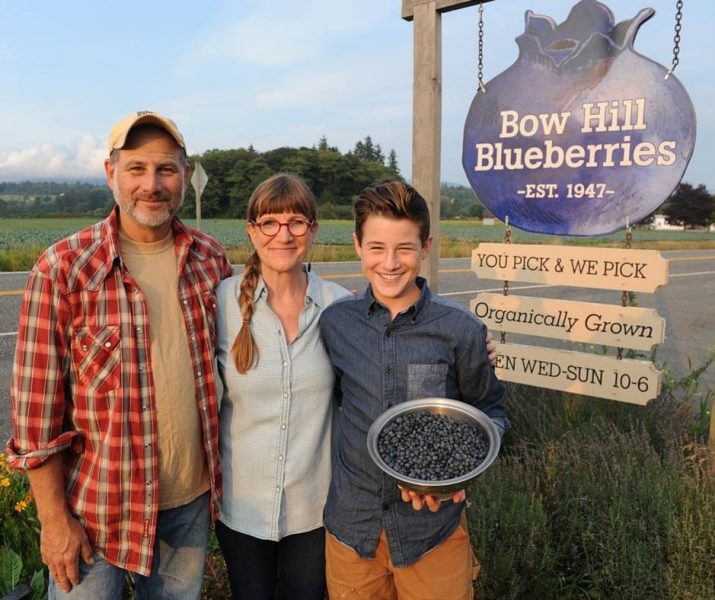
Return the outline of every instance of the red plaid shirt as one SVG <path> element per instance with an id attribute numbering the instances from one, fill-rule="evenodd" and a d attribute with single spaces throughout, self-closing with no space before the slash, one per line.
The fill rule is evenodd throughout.
<path id="1" fill-rule="evenodd" d="M 44 253 L 29 275 L 21 314 L 11 388 L 14 434 L 6 448 L 12 467 L 30 469 L 41 466 L 52 454 L 63 452 L 68 505 L 85 527 L 92 545 L 111 563 L 146 576 L 151 570 L 158 509 L 158 481 L 157 430 L 149 335 L 148 310 L 143 294 L 121 263 L 118 236 L 118 212 L 116 208 L 108 218 L 55 244 Z M 179 276 L 179 294 L 195 376 L 196 400 L 211 481 L 213 514 L 221 494 L 221 475 L 218 460 L 218 410 L 213 365 L 215 333 L 215 286 L 233 271 L 220 245 L 210 237 L 187 227 L 175 218 L 173 228 Z"/>

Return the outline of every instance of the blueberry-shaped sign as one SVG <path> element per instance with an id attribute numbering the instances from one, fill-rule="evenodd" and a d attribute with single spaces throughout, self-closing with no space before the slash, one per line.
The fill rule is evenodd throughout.
<path id="1" fill-rule="evenodd" d="M 674 75 L 667 76 L 666 68 L 632 49 L 638 28 L 656 13 L 652 8 L 642 9 L 633 19 L 615 24 L 611 9 L 595 0 L 582 0 L 573 7 L 566 21 L 558 25 L 550 18 L 526 11 L 526 32 L 517 38 L 520 53 L 517 61 L 478 92 L 471 105 L 464 129 L 463 164 L 466 174 L 480 201 L 499 218 L 527 231 L 564 235 L 598 235 L 610 233 L 642 219 L 663 203 L 680 181 L 691 156 L 695 140 L 695 113 L 688 94 Z"/>

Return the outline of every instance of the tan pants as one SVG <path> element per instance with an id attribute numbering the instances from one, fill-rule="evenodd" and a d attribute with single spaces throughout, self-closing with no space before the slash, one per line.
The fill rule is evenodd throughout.
<path id="1" fill-rule="evenodd" d="M 330 534 L 326 532 L 326 577 L 330 600 L 457 600 L 471 600 L 473 596 L 473 583 L 479 571 L 479 564 L 473 554 L 466 527 L 466 519 L 462 518 L 462 523 L 450 537 L 409 567 L 397 568 L 391 562 L 384 530 L 382 530 L 374 558 L 364 560 L 351 548 L 343 544 Z"/>

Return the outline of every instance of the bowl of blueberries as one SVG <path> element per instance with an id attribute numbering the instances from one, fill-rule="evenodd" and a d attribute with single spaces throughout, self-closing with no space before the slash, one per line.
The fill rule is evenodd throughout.
<path id="1" fill-rule="evenodd" d="M 441 500 L 447 499 L 455 492 L 464 488 L 491 465 L 499 454 L 500 436 L 497 427 L 487 415 L 478 409 L 464 402 L 443 398 L 424 398 L 397 404 L 380 415 L 373 423 L 368 431 L 367 440 L 368 451 L 375 464 L 404 487 L 421 494 L 434 496 Z"/>

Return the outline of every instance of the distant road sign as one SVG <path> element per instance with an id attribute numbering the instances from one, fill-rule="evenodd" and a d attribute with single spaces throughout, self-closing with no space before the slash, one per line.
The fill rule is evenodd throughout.
<path id="1" fill-rule="evenodd" d="M 208 181 L 208 176 L 198 160 L 196 161 L 191 178 L 191 182 L 193 187 L 196 192 L 197 196 L 200 196 L 205 188 Z"/>

